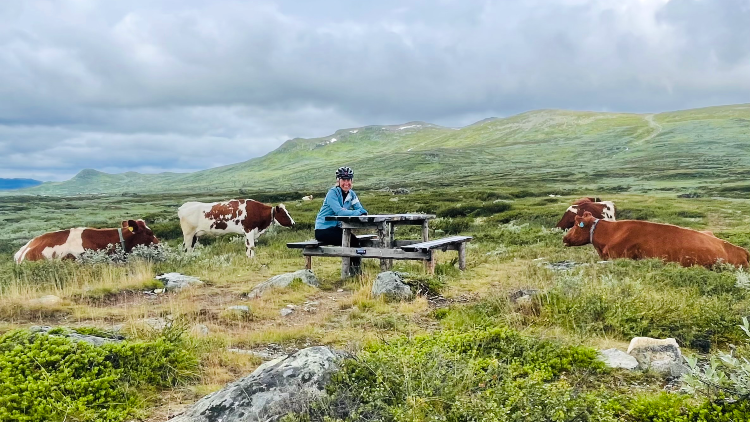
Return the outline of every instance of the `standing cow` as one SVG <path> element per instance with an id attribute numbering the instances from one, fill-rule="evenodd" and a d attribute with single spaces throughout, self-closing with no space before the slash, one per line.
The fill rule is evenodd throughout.
<path id="1" fill-rule="evenodd" d="M 561 219 L 555 227 L 565 230 L 572 228 L 574 224 L 576 216 L 581 216 L 586 212 L 590 212 L 594 217 L 610 221 L 616 221 L 615 217 L 616 209 L 614 203 L 610 201 L 599 201 L 599 198 L 586 197 L 577 200 L 567 209 Z"/>
<path id="2" fill-rule="evenodd" d="M 14 256 L 15 263 L 19 264 L 25 260 L 30 261 L 45 259 L 74 259 L 83 254 L 85 250 L 104 250 L 110 245 L 120 245 L 127 254 L 137 245 L 150 245 L 160 243 L 143 220 L 124 220 L 120 229 L 75 228 L 47 233 L 34 238 L 21 248 Z"/>
<path id="3" fill-rule="evenodd" d="M 254 257 L 255 241 L 274 221 L 283 226 L 290 227 L 294 225 L 294 221 L 283 204 L 274 207 L 249 199 L 235 199 L 227 201 L 211 203 L 189 202 L 182 205 L 178 210 L 178 214 L 184 238 L 183 246 L 186 251 L 192 251 L 199 236 L 206 234 L 218 235 L 232 233 L 245 235 L 246 253 L 249 258 Z"/>
<path id="4" fill-rule="evenodd" d="M 574 226 L 563 239 L 564 246 L 581 246 L 591 243 L 602 259 L 612 259 L 621 258 L 636 259 L 659 258 L 666 261 L 677 262 L 686 267 L 697 265 L 710 267 L 718 263 L 726 263 L 741 267 L 748 267 L 750 256 L 747 250 L 705 233 L 672 225 L 634 220 L 625 220 L 613 222 L 595 218 L 587 211 L 583 216 L 576 216 Z"/>

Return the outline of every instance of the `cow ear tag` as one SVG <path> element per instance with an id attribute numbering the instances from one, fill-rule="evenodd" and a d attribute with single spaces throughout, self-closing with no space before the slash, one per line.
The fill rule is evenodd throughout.
<path id="1" fill-rule="evenodd" d="M 134 230 L 132 226 L 129 226 L 128 229 L 129 231 L 133 232 L 133 230 Z"/>
<path id="2" fill-rule="evenodd" d="M 579 225 L 579 227 L 583 228 L 585 224 L 583 223 L 585 222 L 580 222 Z"/>

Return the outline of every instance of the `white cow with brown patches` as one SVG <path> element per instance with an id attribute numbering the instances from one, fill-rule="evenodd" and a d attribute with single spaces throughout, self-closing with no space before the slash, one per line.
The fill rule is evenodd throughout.
<path id="1" fill-rule="evenodd" d="M 614 202 L 610 201 L 599 201 L 599 198 L 586 197 L 577 200 L 566 210 L 563 216 L 556 226 L 565 230 L 572 228 L 575 222 L 575 216 L 581 216 L 586 212 L 590 212 L 595 218 L 599 218 L 608 221 L 616 221 L 616 210 Z"/>
<path id="2" fill-rule="evenodd" d="M 185 251 L 192 251 L 199 237 L 206 234 L 218 235 L 232 233 L 245 235 L 246 253 L 249 258 L 254 257 L 255 240 L 262 234 L 275 222 L 288 228 L 295 224 L 284 205 L 271 206 L 249 199 L 234 199 L 227 201 L 210 203 L 190 202 L 184 204 L 179 208 L 178 214 L 184 239 L 183 246 Z"/>
<path id="3" fill-rule="evenodd" d="M 33 261 L 45 259 L 74 259 L 83 254 L 85 250 L 102 250 L 110 248 L 109 252 L 114 252 L 114 245 L 120 245 L 127 254 L 136 246 L 158 244 L 158 240 L 143 220 L 124 220 L 121 228 L 115 229 L 75 228 L 46 233 L 31 240 L 14 255 L 14 261 L 18 264 L 24 261 Z"/>

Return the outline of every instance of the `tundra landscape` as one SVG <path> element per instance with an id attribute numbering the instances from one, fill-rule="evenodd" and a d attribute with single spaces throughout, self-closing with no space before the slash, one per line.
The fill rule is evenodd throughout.
<path id="1" fill-rule="evenodd" d="M 588 196 L 615 203 L 617 220 L 642 220 L 707 231 L 742 248 L 750 248 L 750 186 L 746 178 L 750 164 L 750 104 L 646 115 L 542 110 L 453 129 L 423 123 L 343 129 L 328 137 L 292 140 L 265 156 L 242 163 L 188 174 L 107 174 L 87 169 L 68 181 L 1 193 L 0 202 L 0 421 L 166 421 L 181 414 L 202 397 L 244 377 L 266 362 L 315 346 L 326 346 L 346 356 L 320 396 L 293 399 L 280 417 L 286 421 L 481 421 L 750 421 L 750 325 L 750 276 L 746 269 L 723 264 L 687 267 L 658 260 L 601 259 L 592 246 L 566 247 L 557 223 L 574 200 Z M 459 271 L 455 251 L 438 252 L 435 273 L 430 275 L 419 261 L 396 261 L 393 268 L 414 293 L 410 299 L 388 300 L 371 292 L 381 270 L 378 260 L 363 259 L 363 274 L 342 280 L 339 258 L 313 258 L 312 267 L 317 287 L 296 276 L 288 286 L 254 293 L 254 288 L 273 277 L 304 269 L 305 257 L 285 244 L 312 239 L 315 217 L 332 182 L 331 171 L 344 162 L 356 169 L 355 190 L 370 214 L 426 213 L 438 216 L 430 222 L 430 238 L 460 234 L 474 237 L 467 247 L 466 271 Z M 201 237 L 195 250 L 185 253 L 177 208 L 189 201 L 213 202 L 236 198 L 253 199 L 273 206 L 282 202 L 297 224 L 288 228 L 275 225 L 257 239 L 254 258 L 247 258 L 244 236 Z M 73 227 L 116 228 L 127 219 L 143 219 L 161 243 L 126 255 L 89 253 L 78 259 L 14 263 L 12 255 L 35 235 Z M 634 337 L 674 338 L 685 359 L 676 370 L 610 368 L 599 353 L 615 348 L 625 352 Z M 203 282 L 175 290 L 155 277 L 175 271 Z M 421 227 L 398 227 L 396 238 L 419 238 Z M 98 337 L 98 343 L 81 342 L 75 335 Z"/>

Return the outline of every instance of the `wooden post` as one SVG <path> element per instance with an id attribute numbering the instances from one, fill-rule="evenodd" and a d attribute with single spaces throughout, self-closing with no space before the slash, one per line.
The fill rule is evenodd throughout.
<path id="1" fill-rule="evenodd" d="M 465 270 L 466 266 L 466 244 L 467 243 L 464 242 L 460 243 L 458 248 L 459 262 L 459 268 L 461 271 Z"/>
<path id="2" fill-rule="evenodd" d="M 351 261 L 349 257 L 342 257 L 342 263 L 341 278 L 344 279 L 349 278 L 350 264 Z M 350 243 L 351 229 L 344 228 L 342 231 L 342 247 L 349 247 Z"/>
<path id="3" fill-rule="evenodd" d="M 388 239 L 388 227 L 387 223 L 382 223 L 378 225 L 378 236 L 381 249 L 382 248 L 389 248 L 391 247 L 390 243 Z M 380 265 L 381 271 L 388 271 L 388 259 L 380 259 Z"/>
<path id="4" fill-rule="evenodd" d="M 312 268 L 312 257 L 310 256 L 305 256 L 305 263 L 306 261 L 305 267 L 307 270 L 311 270 Z"/>
<path id="5" fill-rule="evenodd" d="M 388 238 L 389 248 L 395 248 L 395 225 L 392 221 L 388 226 L 389 227 L 388 232 Z M 393 259 L 389 259 L 387 262 L 387 270 L 391 270 L 393 266 Z"/>
<path id="6" fill-rule="evenodd" d="M 426 267 L 428 274 L 433 275 L 434 275 L 435 271 L 435 265 L 436 263 L 435 254 L 433 250 L 429 250 L 430 259 L 427 261 L 425 261 Z"/>
<path id="7" fill-rule="evenodd" d="M 425 271 L 430 274 L 434 274 L 434 254 L 430 251 L 430 261 L 424 261 L 424 265 Z M 422 242 L 428 242 L 429 238 L 428 220 L 424 220 L 422 223 Z"/>

